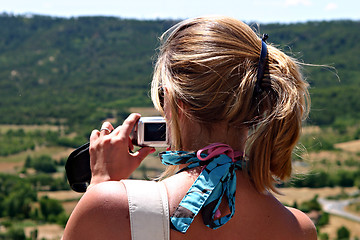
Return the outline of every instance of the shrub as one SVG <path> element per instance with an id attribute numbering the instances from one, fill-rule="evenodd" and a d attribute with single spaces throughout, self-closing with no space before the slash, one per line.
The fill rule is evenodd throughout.
<path id="1" fill-rule="evenodd" d="M 46 196 L 43 197 L 39 200 L 41 213 L 45 220 L 52 222 L 57 222 L 57 217 L 62 214 L 64 213 L 64 209 L 61 204 L 59 200 L 49 198 Z"/>
<path id="2" fill-rule="evenodd" d="M 5 239 L 18 240 L 26 240 L 26 238 L 25 233 L 23 228 L 15 227 L 14 228 L 10 228 L 7 232 L 5 236 Z"/>
<path id="3" fill-rule="evenodd" d="M 323 212 L 316 225 L 318 226 L 316 227 L 321 227 L 327 225 L 329 222 L 329 214 L 327 212 Z"/>
<path id="4" fill-rule="evenodd" d="M 350 239 L 350 231 L 344 226 L 340 227 L 337 231 L 337 240 L 346 240 Z"/>
<path id="5" fill-rule="evenodd" d="M 321 209 L 321 206 L 317 199 L 318 199 L 318 195 L 315 195 L 314 198 L 308 201 L 303 202 L 300 206 L 299 209 L 304 212 L 309 212 L 313 210 L 318 211 L 322 210 Z"/>
<path id="6" fill-rule="evenodd" d="M 46 155 L 43 155 L 38 158 L 32 159 L 32 167 L 37 171 L 48 173 L 51 173 L 56 172 L 56 166 L 55 162 L 51 157 Z"/>

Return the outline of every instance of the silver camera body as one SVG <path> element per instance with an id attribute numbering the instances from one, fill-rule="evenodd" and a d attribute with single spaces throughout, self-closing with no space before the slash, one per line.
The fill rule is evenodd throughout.
<path id="1" fill-rule="evenodd" d="M 169 141 L 167 127 L 165 119 L 162 117 L 141 117 L 137 123 L 134 127 L 130 136 L 131 140 L 134 145 L 144 147 L 144 146 L 153 147 L 169 147 Z"/>

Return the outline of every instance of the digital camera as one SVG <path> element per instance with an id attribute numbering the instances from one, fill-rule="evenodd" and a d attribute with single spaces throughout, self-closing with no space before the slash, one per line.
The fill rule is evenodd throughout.
<path id="1" fill-rule="evenodd" d="M 138 122 L 134 127 L 130 136 L 131 140 L 134 145 L 144 147 L 144 146 L 153 147 L 169 147 L 169 141 L 166 122 L 163 117 L 141 117 Z"/>

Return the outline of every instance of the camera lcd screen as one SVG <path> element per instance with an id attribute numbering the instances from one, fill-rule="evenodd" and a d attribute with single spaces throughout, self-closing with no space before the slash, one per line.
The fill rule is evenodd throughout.
<path id="1" fill-rule="evenodd" d="M 144 126 L 144 141 L 166 141 L 166 123 L 145 123 Z"/>

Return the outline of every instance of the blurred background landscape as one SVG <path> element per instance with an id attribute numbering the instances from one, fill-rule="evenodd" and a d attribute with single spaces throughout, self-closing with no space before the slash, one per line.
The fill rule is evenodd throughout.
<path id="1" fill-rule="evenodd" d="M 75 17 L 67 18 L 38 15 L 17 15 L 2 13 L 0 17 L 0 239 L 59 239 L 68 218 L 81 195 L 70 190 L 65 176 L 64 165 L 70 152 L 87 141 L 92 129 L 100 127 L 102 122 L 107 120 L 118 126 L 132 112 L 139 112 L 145 116 L 158 115 L 152 107 L 149 95 L 151 77 L 159 36 L 178 20 L 134 20 L 115 17 Z M 303 135 L 294 154 L 294 176 L 289 182 L 278 185 L 283 195 L 276 196 L 286 205 L 296 207 L 310 215 L 318 229 L 319 239 L 360 239 L 360 103 L 359 99 L 360 81 L 360 46 L 359 42 L 360 21 L 349 20 L 311 21 L 299 23 L 258 24 L 246 22 L 259 33 L 269 33 L 269 42 L 303 62 L 303 74 L 309 83 L 312 102 L 310 115 L 304 124 Z M 156 152 L 147 158 L 132 177 L 150 179 L 159 175 L 163 168 L 158 160 Z"/>

